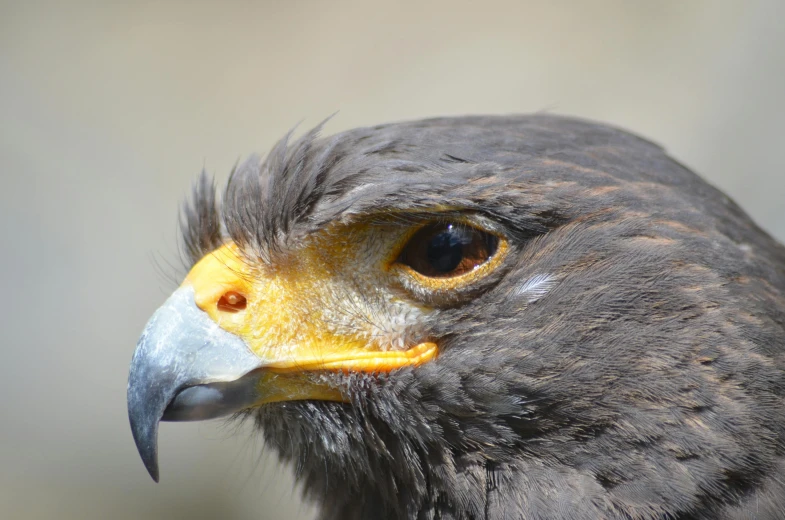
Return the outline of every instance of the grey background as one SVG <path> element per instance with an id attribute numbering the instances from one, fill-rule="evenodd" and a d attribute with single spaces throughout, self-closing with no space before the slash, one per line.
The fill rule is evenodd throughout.
<path id="1" fill-rule="evenodd" d="M 451 114 L 550 111 L 609 121 L 655 140 L 731 195 L 770 233 L 785 239 L 785 30 L 785 2 L 777 1 L 678 1 L 660 2 L 273 2 L 0 3 L 0 234 L 0 518 L 104 519 L 310 518 L 313 511 L 299 502 L 289 472 L 263 451 L 253 433 L 224 423 L 163 424 L 160 440 L 162 483 L 154 486 L 138 458 L 128 428 L 125 404 L 127 368 L 137 337 L 148 317 L 177 284 L 176 210 L 202 166 L 223 180 L 234 162 L 252 152 L 264 152 L 298 120 L 307 128 L 339 109 L 327 131 L 388 121 Z"/>

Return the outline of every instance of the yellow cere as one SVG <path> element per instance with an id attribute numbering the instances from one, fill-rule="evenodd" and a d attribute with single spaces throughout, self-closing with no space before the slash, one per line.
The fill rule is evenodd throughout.
<path id="1" fill-rule="evenodd" d="M 286 384 L 288 373 L 312 370 L 333 370 L 383 372 L 432 360 L 438 353 L 437 345 L 418 334 L 418 328 L 425 310 L 388 292 L 390 275 L 382 266 L 391 244 L 375 235 L 372 227 L 356 225 L 319 233 L 290 253 L 281 253 L 271 264 L 244 258 L 234 243 L 228 243 L 202 258 L 193 268 L 182 284 L 194 287 L 196 304 L 222 328 L 242 338 L 260 359 L 260 366 L 277 373 L 284 399 L 303 392 L 306 399 L 309 391 L 299 378 L 295 384 Z M 246 299 L 245 309 L 228 311 L 219 307 L 217 302 L 228 293 L 237 293 Z M 323 389 L 313 388 L 320 398 L 329 399 Z"/>

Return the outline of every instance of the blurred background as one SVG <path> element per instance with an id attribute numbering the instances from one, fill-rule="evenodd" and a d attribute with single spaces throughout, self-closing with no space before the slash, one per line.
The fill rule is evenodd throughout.
<path id="1" fill-rule="evenodd" d="M 146 473 L 133 445 L 126 414 L 126 372 L 138 335 L 155 309 L 178 284 L 177 209 L 202 167 L 223 180 L 234 163 L 252 152 L 266 152 L 282 134 L 302 120 L 304 130 L 339 110 L 326 129 L 330 133 L 355 126 L 438 115 L 548 111 L 607 121 L 653 139 L 738 201 L 762 227 L 781 240 L 785 237 L 785 4 L 779 0 L 740 1 L 452 2 L 287 1 L 228 2 L 0 2 L 0 223 L 0 326 L 0 518 L 117 519 L 312 519 L 314 511 L 300 502 L 289 474 L 248 430 L 221 423 L 163 424 L 160 439 L 161 484 L 155 485 Z"/>

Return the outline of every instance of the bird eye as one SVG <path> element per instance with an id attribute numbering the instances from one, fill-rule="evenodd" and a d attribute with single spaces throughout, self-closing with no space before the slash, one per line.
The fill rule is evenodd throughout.
<path id="1" fill-rule="evenodd" d="M 435 278 L 447 278 L 459 276 L 474 270 L 491 258 L 498 248 L 499 239 L 494 235 L 466 225 L 451 223 L 438 223 L 426 226 L 415 233 L 403 249 L 397 260 L 423 276 Z"/>

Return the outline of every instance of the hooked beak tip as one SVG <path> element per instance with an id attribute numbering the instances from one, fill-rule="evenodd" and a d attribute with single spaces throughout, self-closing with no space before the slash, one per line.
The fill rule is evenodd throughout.
<path id="1" fill-rule="evenodd" d="M 129 418 L 133 437 L 139 454 L 149 474 L 155 482 L 159 482 L 159 472 L 157 448 L 158 418 L 154 418 L 150 421 L 139 420 L 144 418 L 144 415 L 138 416 L 129 412 Z"/>
<path id="2" fill-rule="evenodd" d="M 157 483 L 159 482 L 159 470 L 157 461 L 157 457 L 153 456 L 153 458 L 145 461 L 145 465 L 148 472 L 152 479 Z"/>

